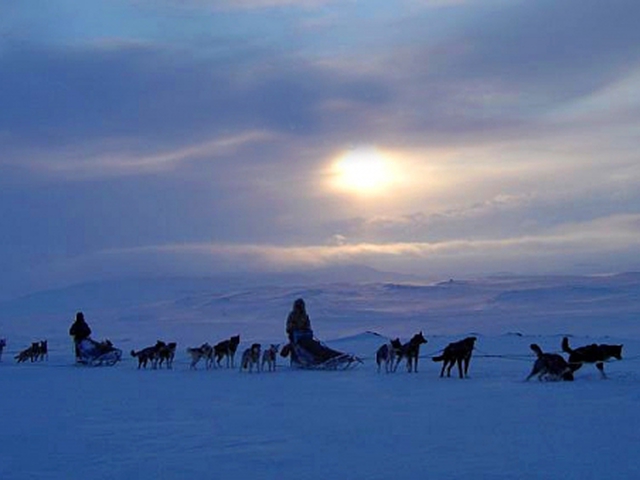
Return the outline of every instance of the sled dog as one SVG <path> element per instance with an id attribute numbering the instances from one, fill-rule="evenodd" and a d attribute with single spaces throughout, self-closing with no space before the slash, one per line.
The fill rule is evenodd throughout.
<path id="1" fill-rule="evenodd" d="M 16 359 L 17 363 L 21 363 L 25 362 L 29 359 L 32 363 L 38 354 L 39 348 L 39 342 L 32 342 L 32 344 L 27 348 L 19 352 L 14 358 Z"/>
<path id="2" fill-rule="evenodd" d="M 243 352 L 241 362 L 240 371 L 247 370 L 251 373 L 254 365 L 258 373 L 260 370 L 260 361 L 261 345 L 258 343 L 254 343 L 248 348 Z"/>
<path id="3" fill-rule="evenodd" d="M 234 359 L 238 346 L 240 342 L 240 335 L 235 335 L 226 340 L 222 341 L 218 343 L 213 347 L 214 351 L 215 359 L 217 366 L 221 366 L 222 359 L 226 357 L 226 364 L 227 368 L 234 367 Z"/>
<path id="4" fill-rule="evenodd" d="M 386 374 L 387 373 L 391 372 L 397 356 L 401 354 L 402 346 L 399 337 L 384 344 L 377 350 L 376 355 L 377 371 L 380 372 L 382 364 L 384 364 Z"/>
<path id="5" fill-rule="evenodd" d="M 158 367 L 161 368 L 164 362 L 167 368 L 168 369 L 172 369 L 173 361 L 175 357 L 175 353 L 177 346 L 177 342 L 172 342 L 166 343 L 162 341 L 158 341 L 156 345 L 157 349 L 158 363 Z"/>
<path id="6" fill-rule="evenodd" d="M 3 351 L 6 346 L 7 342 L 6 343 L 6 338 L 0 338 L 0 362 L 2 359 L 2 355 Z"/>
<path id="7" fill-rule="evenodd" d="M 397 358 L 394 370 L 395 371 L 398 365 L 403 358 L 406 358 L 407 367 L 407 371 L 417 373 L 418 359 L 419 355 L 420 345 L 428 343 L 424 337 L 422 331 L 420 332 L 414 335 L 407 343 L 403 344 L 400 350 L 400 355 L 397 355 Z"/>
<path id="8" fill-rule="evenodd" d="M 279 344 L 271 344 L 269 348 L 264 351 L 262 357 L 262 362 L 261 367 L 264 372 L 265 368 L 265 363 L 267 366 L 267 371 L 276 371 L 276 362 L 277 354 L 279 350 Z"/>
<path id="9" fill-rule="evenodd" d="M 574 380 L 573 372 L 568 362 L 559 354 L 545 353 L 542 350 L 537 344 L 531 344 L 530 348 L 537 356 L 530 374 L 527 376 L 526 381 L 530 380 L 533 376 L 537 376 L 539 380 L 559 381 L 558 380 L 570 381 Z"/>
<path id="10" fill-rule="evenodd" d="M 191 357 L 190 369 L 196 369 L 196 366 L 199 361 L 204 358 L 206 361 L 206 368 L 209 369 L 210 365 L 209 359 L 213 358 L 212 357 L 213 347 L 207 343 L 203 343 L 200 347 L 191 347 L 187 348 L 187 352 Z"/>
<path id="11" fill-rule="evenodd" d="M 579 347 L 575 349 L 571 348 L 567 337 L 564 337 L 561 344 L 562 350 L 570 355 L 568 361 L 573 373 L 585 363 L 590 363 L 595 365 L 602 375 L 603 379 L 607 377 L 604 371 L 604 362 L 614 358 L 618 360 L 622 360 L 622 351 L 623 345 L 593 344 Z"/>
<path id="12" fill-rule="evenodd" d="M 158 357 L 158 353 L 157 345 L 147 347 L 140 350 L 139 351 L 131 350 L 131 356 L 138 359 L 138 369 L 147 367 L 148 363 L 151 363 L 151 367 L 155 369 L 157 366 Z"/>
<path id="13" fill-rule="evenodd" d="M 43 340 L 38 343 L 36 348 L 34 352 L 34 360 L 37 361 L 48 360 L 48 342 L 47 340 Z"/>
<path id="14" fill-rule="evenodd" d="M 458 364 L 459 378 L 463 378 L 468 375 L 468 370 L 476 339 L 478 338 L 471 336 L 459 341 L 448 344 L 441 355 L 432 358 L 433 362 L 443 362 L 442 368 L 440 373 L 440 377 L 443 377 L 446 369 L 447 377 L 449 377 L 453 366 Z"/>

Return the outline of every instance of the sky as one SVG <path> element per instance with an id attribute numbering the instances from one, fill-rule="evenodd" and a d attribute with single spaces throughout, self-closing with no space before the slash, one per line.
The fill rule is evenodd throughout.
<path id="1" fill-rule="evenodd" d="M 58 0 L 7 0 L 0 5 L 0 288 L 3 297 L 76 282 L 133 275 L 205 275 L 214 273 L 287 271 L 356 264 L 383 270 L 446 278 L 499 272 L 596 274 L 640 269 L 640 4 L 634 0 L 517 1 L 493 0 L 304 1 L 282 0 Z"/>

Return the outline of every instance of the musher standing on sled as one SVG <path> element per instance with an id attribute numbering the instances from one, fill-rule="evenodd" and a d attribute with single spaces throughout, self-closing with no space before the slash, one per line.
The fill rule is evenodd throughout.
<path id="1" fill-rule="evenodd" d="M 81 356 L 80 345 L 82 341 L 90 337 L 91 333 L 92 333 L 90 328 L 86 322 L 84 316 L 83 312 L 77 312 L 75 321 L 71 326 L 69 330 L 69 334 L 73 337 L 75 348 L 75 354 L 77 359 Z"/>

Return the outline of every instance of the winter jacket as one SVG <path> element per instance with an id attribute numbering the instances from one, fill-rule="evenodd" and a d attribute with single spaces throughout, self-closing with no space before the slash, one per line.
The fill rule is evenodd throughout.
<path id="1" fill-rule="evenodd" d="M 76 316 L 75 322 L 71 326 L 69 330 L 69 334 L 73 337 L 75 342 L 77 343 L 87 338 L 91 335 L 91 330 L 81 314 Z"/>
<path id="2" fill-rule="evenodd" d="M 310 319 L 306 311 L 305 305 L 303 299 L 298 299 L 294 304 L 292 311 L 289 313 L 286 324 L 286 333 L 290 338 L 293 331 L 302 330 L 311 330 L 311 326 Z"/>

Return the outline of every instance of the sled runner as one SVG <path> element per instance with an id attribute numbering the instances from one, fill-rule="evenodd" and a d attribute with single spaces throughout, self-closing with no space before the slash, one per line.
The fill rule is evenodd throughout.
<path id="1" fill-rule="evenodd" d="M 114 347 L 112 343 L 108 340 L 101 342 L 97 342 L 89 338 L 83 340 L 77 345 L 76 356 L 76 361 L 78 364 L 90 366 L 111 366 L 117 363 L 122 358 L 122 351 Z"/>
<path id="2" fill-rule="evenodd" d="M 310 331 L 296 332 L 293 336 L 293 341 L 283 348 L 281 354 L 283 356 L 290 356 L 291 366 L 295 368 L 322 370 L 346 370 L 354 368 L 363 363 L 361 359 L 354 355 L 345 353 L 332 349 L 313 337 L 313 333 Z"/>

